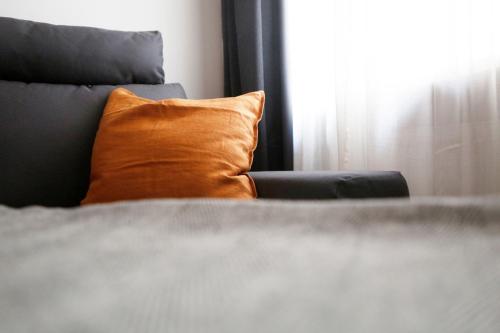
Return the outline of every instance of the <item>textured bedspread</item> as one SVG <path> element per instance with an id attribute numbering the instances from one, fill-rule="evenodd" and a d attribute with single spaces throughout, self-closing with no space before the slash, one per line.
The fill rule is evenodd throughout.
<path id="1" fill-rule="evenodd" d="M 322 202 L 149 201 L 65 209 L 32 208 L 17 210 L 0 207 L 0 332 L 233 332 L 496 332 L 500 332 L 500 198 L 483 199 L 429 199 L 392 201 Z"/>

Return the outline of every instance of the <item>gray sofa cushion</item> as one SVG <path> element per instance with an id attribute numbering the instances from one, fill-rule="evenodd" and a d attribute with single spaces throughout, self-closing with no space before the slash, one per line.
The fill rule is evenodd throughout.
<path id="1" fill-rule="evenodd" d="M 399 171 L 358 171 L 354 172 L 324 171 L 305 172 L 297 171 L 275 171 L 269 172 L 251 172 L 250 174 L 254 180 L 257 190 L 258 198 L 281 199 L 346 199 L 402 197 L 409 197 L 409 192 L 406 181 Z"/>
<path id="2" fill-rule="evenodd" d="M 67 26 L 60 26 L 2 17 L 0 17 L 0 79 L 13 81 L 78 84 L 160 84 L 164 82 L 163 61 L 163 46 L 161 34 L 157 31 L 143 32 L 125 32 L 85 27 Z"/>
<path id="3" fill-rule="evenodd" d="M 73 206 L 78 204 L 87 191 L 92 147 L 99 121 L 109 92 L 117 86 L 84 86 L 28 83 L 0 81 L 0 203 L 16 207 L 28 205 L 63 206 Z M 166 85 L 128 85 L 124 87 L 146 98 L 158 99 L 175 97 L 184 98 L 186 93 L 178 83 Z"/>

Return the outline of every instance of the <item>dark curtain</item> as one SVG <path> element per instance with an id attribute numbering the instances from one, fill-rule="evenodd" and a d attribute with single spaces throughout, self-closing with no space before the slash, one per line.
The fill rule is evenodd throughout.
<path id="1" fill-rule="evenodd" d="M 293 169 L 292 127 L 291 116 L 288 111 L 286 94 L 284 62 L 283 21 L 282 0 L 222 0 L 222 10 L 224 53 L 224 87 L 226 96 L 235 96 L 248 92 L 258 90 L 264 90 L 266 94 L 266 99 L 264 115 L 259 127 L 259 141 L 254 156 L 252 170 L 289 170 Z"/>

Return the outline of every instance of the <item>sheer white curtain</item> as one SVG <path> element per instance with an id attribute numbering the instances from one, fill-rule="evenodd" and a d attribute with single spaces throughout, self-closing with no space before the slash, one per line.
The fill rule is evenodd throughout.
<path id="1" fill-rule="evenodd" d="M 296 169 L 311 170 L 400 170 L 408 180 L 412 195 L 463 195 L 500 193 L 500 80 L 500 0 L 317 0 L 301 1 L 287 0 L 285 4 L 286 41 L 290 100 L 294 123 L 294 161 Z"/>

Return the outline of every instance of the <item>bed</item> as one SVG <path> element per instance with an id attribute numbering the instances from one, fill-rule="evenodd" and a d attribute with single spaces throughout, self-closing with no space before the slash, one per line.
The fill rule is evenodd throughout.
<path id="1" fill-rule="evenodd" d="M 0 207 L 0 332 L 359 332 L 499 332 L 500 325 L 500 206 L 498 197 L 468 199 L 431 199 L 355 201 L 292 201 L 168 200 L 128 202 L 67 209 L 34 207 L 22 209 Z"/>

